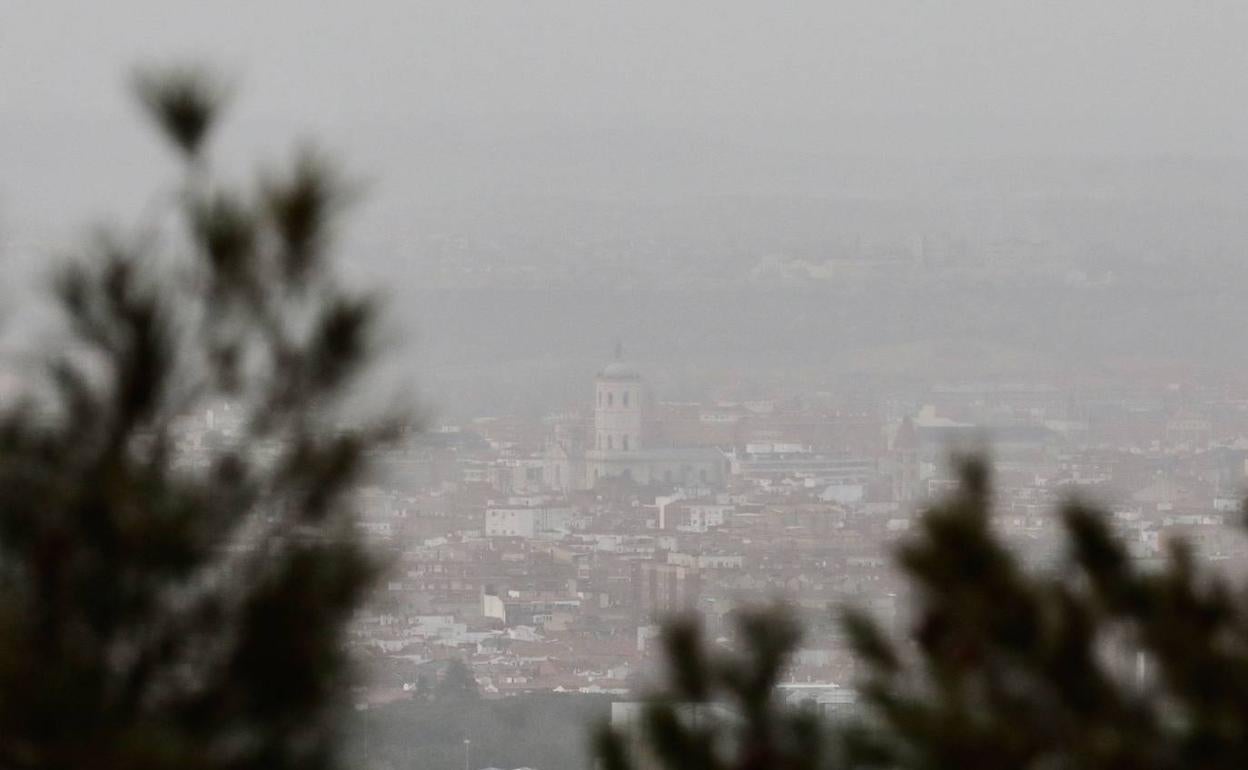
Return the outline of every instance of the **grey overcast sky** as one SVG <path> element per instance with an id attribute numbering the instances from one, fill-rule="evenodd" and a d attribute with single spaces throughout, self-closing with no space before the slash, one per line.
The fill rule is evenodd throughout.
<path id="1" fill-rule="evenodd" d="M 399 210 L 402 196 L 476 192 L 498 184 L 521 184 L 528 169 L 613 151 L 592 137 L 635 137 L 641 146 L 701 147 L 706 164 L 717 165 L 717 153 L 788 152 L 877 157 L 994 157 L 1006 155 L 1244 156 L 1248 137 L 1248 4 L 1238 0 L 821 0 L 812 2 L 515 0 L 316 0 L 107 0 L 0 0 L 0 226 L 21 241 L 89 215 L 124 213 L 168 166 L 137 125 L 122 86 L 128 66 L 140 61 L 192 57 L 221 63 L 239 83 L 239 99 L 221 143 L 248 159 L 274 155 L 293 136 L 318 136 L 377 184 L 383 210 Z"/>

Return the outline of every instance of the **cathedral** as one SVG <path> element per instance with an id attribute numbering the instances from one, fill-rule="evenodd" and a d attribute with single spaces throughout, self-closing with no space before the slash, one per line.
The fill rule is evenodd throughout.
<path id="1" fill-rule="evenodd" d="M 640 485 L 659 485 L 714 488 L 723 485 L 727 470 L 727 459 L 721 450 L 704 448 L 648 447 L 644 427 L 645 391 L 640 372 L 631 364 L 623 360 L 618 348 L 616 358 L 601 369 L 595 378 L 592 427 L 587 442 L 558 442 L 547 451 L 544 475 L 548 485 L 563 490 L 591 490 L 602 480 L 616 478 L 630 479 Z"/>

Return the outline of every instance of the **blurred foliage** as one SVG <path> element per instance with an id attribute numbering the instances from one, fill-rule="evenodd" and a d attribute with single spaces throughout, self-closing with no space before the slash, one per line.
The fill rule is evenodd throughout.
<path id="1" fill-rule="evenodd" d="M 369 361 L 374 302 L 340 289 L 327 262 L 342 185 L 332 166 L 314 152 L 300 154 L 285 174 L 271 175 L 249 190 L 218 185 L 208 174 L 204 148 L 225 104 L 220 80 L 192 67 L 143 70 L 135 79 L 139 102 L 186 166 L 186 183 L 143 234 L 99 233 L 59 270 L 54 287 L 67 334 L 23 397 L 0 414 L 0 768 L 332 768 L 348 672 L 341 632 L 377 569 L 357 540 L 348 494 L 366 468 L 367 452 L 393 432 L 390 417 L 350 427 L 340 403 Z M 196 448 L 183 420 L 210 410 L 238 425 Z"/>
<path id="2" fill-rule="evenodd" d="M 460 702 L 478 700 L 480 696 L 478 683 L 470 668 L 461 660 L 456 659 L 450 662 L 447 668 L 438 681 L 433 693 L 433 699 L 440 701 Z"/>
<path id="3" fill-rule="evenodd" d="M 596 736 L 596 749 L 604 770 L 628 770 L 639 767 L 678 768 L 693 770 L 717 770 L 767 768 L 803 770 L 822 767 L 827 741 L 816 714 L 811 708 L 790 708 L 779 701 L 776 689 L 801 636 L 798 623 L 783 605 L 742 610 L 735 615 L 737 646 L 723 647 L 706 643 L 699 621 L 691 615 L 666 623 L 662 638 L 667 666 L 667 687 L 644 703 L 633 730 L 603 727 Z"/>
<path id="4" fill-rule="evenodd" d="M 603 729 L 597 749 L 605 768 L 894 768 L 975 770 L 993 768 L 1240 768 L 1248 766 L 1248 596 L 1224 577 L 1199 568 L 1187 542 L 1173 541 L 1164 565 L 1150 569 L 1133 560 L 1111 532 L 1104 512 L 1073 500 L 1060 510 L 1066 540 L 1061 564 L 1039 575 L 1027 570 L 991 526 L 992 492 L 987 463 L 973 458 L 960 462 L 960 489 L 921 514 L 916 532 L 898 547 L 897 562 L 911 584 L 911 632 L 898 640 L 864 612 L 846 609 L 842 618 L 860 664 L 859 707 L 850 718 L 814 728 L 807 713 L 780 705 L 772 693 L 798 640 L 785 613 L 774 609 L 745 615 L 742 652 L 730 654 L 708 649 L 686 619 L 667 627 L 668 689 L 649 702 L 640 730 Z M 683 710 L 708 702 L 720 703 L 725 710 L 708 724 L 680 717 Z"/>

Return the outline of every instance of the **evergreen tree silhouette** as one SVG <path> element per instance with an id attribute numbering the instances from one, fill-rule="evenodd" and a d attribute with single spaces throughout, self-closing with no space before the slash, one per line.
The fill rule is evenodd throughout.
<path id="1" fill-rule="evenodd" d="M 226 89 L 210 72 L 189 66 L 144 69 L 135 80 L 140 103 L 185 166 L 186 182 L 138 233 L 100 232 L 59 270 L 54 287 L 67 335 L 19 398 L 0 414 L 0 768 L 321 768 L 334 766 L 339 711 L 349 678 L 341 631 L 377 570 L 355 535 L 348 493 L 367 468 L 367 452 L 392 434 L 397 421 L 384 416 L 353 425 L 343 418 L 341 402 L 369 361 L 375 302 L 341 289 L 328 261 L 335 223 L 349 192 L 331 164 L 311 150 L 298 153 L 289 167 L 248 188 L 226 187 L 212 178 L 205 147 L 223 111 Z M 209 408 L 238 416 L 238 430 L 194 449 L 180 422 Z"/>
<path id="2" fill-rule="evenodd" d="M 1137 769 L 1240 768 L 1248 766 L 1248 595 L 1225 577 L 1199 568 L 1189 543 L 1172 541 L 1164 567 L 1151 569 L 1134 562 L 1110 530 L 1105 512 L 1074 500 L 1060 508 L 1066 550 L 1057 569 L 1038 573 L 1027 570 L 991 527 L 992 491 L 987 462 L 973 457 L 960 462 L 960 489 L 923 512 L 916 532 L 897 549 L 897 564 L 909 580 L 914 608 L 912 634 L 894 639 L 863 612 L 846 609 L 842 618 L 863 671 L 860 708 L 850 721 L 816 724 L 812 714 L 780 704 L 773 691 L 798 640 L 783 611 L 749 613 L 741 652 L 710 651 L 686 620 L 668 626 L 666 654 L 670 673 L 668 687 L 649 702 L 639 735 L 606 728 L 597 736 L 598 755 L 608 770 L 642 767 L 753 768 L 904 768 L 923 769 L 1054 768 Z M 681 710 L 710 701 L 725 705 L 724 714 L 708 721 L 681 719 Z"/>

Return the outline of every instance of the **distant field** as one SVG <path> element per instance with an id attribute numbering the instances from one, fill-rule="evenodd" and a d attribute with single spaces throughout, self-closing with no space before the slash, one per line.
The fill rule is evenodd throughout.
<path id="1" fill-rule="evenodd" d="M 541 770 L 575 770 L 592 767 L 587 749 L 592 726 L 610 718 L 611 695 L 543 694 L 460 703 L 399 702 L 357 713 L 352 722 L 346 766 L 362 770 L 462 770 L 464 766 L 464 738 L 470 739 L 470 767 L 532 767 Z"/>

